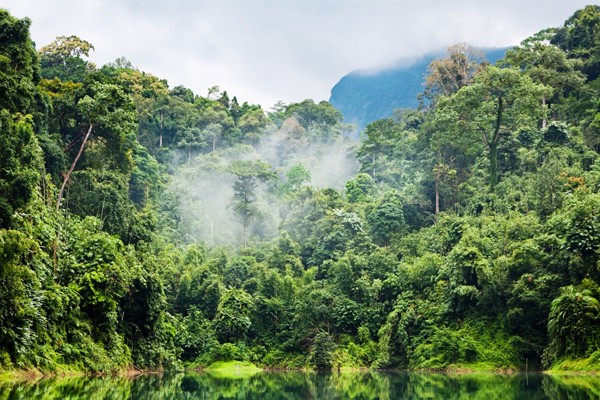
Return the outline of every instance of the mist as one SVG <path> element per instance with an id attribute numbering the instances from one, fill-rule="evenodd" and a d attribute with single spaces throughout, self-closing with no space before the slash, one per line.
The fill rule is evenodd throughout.
<path id="1" fill-rule="evenodd" d="M 250 241 L 273 239 L 278 236 L 281 223 L 285 216 L 285 202 L 289 202 L 289 196 L 282 196 L 282 188 L 287 184 L 287 175 L 292 167 L 300 167 L 309 172 L 309 178 L 301 184 L 318 189 L 328 187 L 342 190 L 346 182 L 356 175 L 359 165 L 351 149 L 354 144 L 348 137 L 350 133 L 341 131 L 331 132 L 331 127 L 319 125 L 304 129 L 294 117 L 286 119 L 279 128 L 269 127 L 260 135 L 261 140 L 253 145 L 241 145 L 200 154 L 193 158 L 190 164 L 178 165 L 172 178 L 171 191 L 177 196 L 182 226 L 185 232 L 185 240 L 189 242 L 204 242 L 211 245 L 242 245 L 243 227 L 240 217 L 235 214 L 231 206 L 235 176 L 226 171 L 228 166 L 233 160 L 260 160 L 269 164 L 278 177 L 275 182 L 259 184 L 255 192 L 255 201 L 258 211 L 248 230 Z M 181 155 L 175 154 L 173 159 L 182 159 Z"/>

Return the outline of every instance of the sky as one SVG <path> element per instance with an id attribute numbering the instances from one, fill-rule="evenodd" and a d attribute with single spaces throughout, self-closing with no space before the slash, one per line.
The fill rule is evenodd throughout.
<path id="1" fill-rule="evenodd" d="M 28 17 L 32 20 L 31 35 L 38 48 L 50 43 L 58 36 L 76 35 L 92 43 L 96 47 L 89 60 L 100 66 L 123 56 L 139 69 L 167 80 L 170 86 L 184 85 L 199 95 L 206 96 L 209 88 L 216 85 L 241 101 L 261 105 L 268 110 L 277 102 L 291 103 L 310 98 L 316 101 L 328 100 L 331 88 L 345 75 L 356 69 L 381 68 L 462 42 L 484 47 L 500 47 L 511 46 L 544 28 L 561 26 L 574 12 L 595 0 L 249 0 L 3 0 L 0 4 L 18 18 Z"/>

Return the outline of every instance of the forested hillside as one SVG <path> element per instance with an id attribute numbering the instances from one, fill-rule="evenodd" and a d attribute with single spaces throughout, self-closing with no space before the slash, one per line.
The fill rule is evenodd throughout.
<path id="1" fill-rule="evenodd" d="M 352 142 L 340 113 L 328 103 L 305 100 L 266 111 L 213 86 L 204 96 L 141 71 L 124 58 L 100 67 L 87 61 L 94 45 L 77 36 L 63 37 L 36 49 L 29 36 L 30 21 L 0 11 L 0 369 L 107 371 L 208 365 L 216 361 L 243 360 L 270 367 L 330 369 L 337 366 L 425 369 L 600 369 L 600 165 L 600 6 L 589 6 L 574 13 L 562 27 L 544 30 L 512 49 L 494 65 L 484 64 L 465 46 L 451 47 L 447 55 L 430 63 L 423 96 L 426 106 L 368 124 L 363 142 Z"/>

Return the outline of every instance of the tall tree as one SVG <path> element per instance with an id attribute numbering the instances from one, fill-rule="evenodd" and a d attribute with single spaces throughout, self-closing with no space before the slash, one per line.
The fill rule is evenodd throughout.
<path id="1" fill-rule="evenodd" d="M 370 123 L 364 132 L 365 138 L 357 151 L 357 157 L 361 164 L 361 172 L 369 174 L 376 182 L 380 182 L 384 180 L 383 175 L 389 174 L 395 169 L 393 160 L 396 153 L 397 146 L 402 135 L 401 126 L 391 119 L 383 119 Z"/>
<path id="2" fill-rule="evenodd" d="M 473 84 L 464 87 L 456 93 L 440 102 L 435 113 L 450 114 L 455 116 L 455 121 L 460 130 L 470 135 L 479 135 L 488 151 L 489 169 L 489 188 L 493 192 L 498 181 L 498 147 L 503 138 L 524 128 L 535 129 L 542 111 L 538 100 L 546 89 L 543 85 L 534 83 L 529 76 L 523 74 L 517 69 L 488 66 L 475 77 Z"/>
<path id="3" fill-rule="evenodd" d="M 69 81 L 82 82 L 87 74 L 95 68 L 94 64 L 85 61 L 82 56 L 88 57 L 90 51 L 95 50 L 92 44 L 76 36 L 59 36 L 52 43 L 41 48 L 39 51 L 42 68 L 42 76 L 48 79 L 52 79 L 56 77 L 64 81 Z"/>
<path id="4" fill-rule="evenodd" d="M 465 43 L 461 43 L 448 47 L 446 57 L 432 61 L 428 67 L 425 82 L 425 86 L 424 97 L 434 101 L 440 96 L 448 96 L 455 93 L 463 87 L 472 83 L 474 77 L 483 67 L 485 59 L 484 52 Z"/>
<path id="5" fill-rule="evenodd" d="M 567 54 L 557 46 L 550 44 L 549 39 L 554 36 L 554 30 L 544 30 L 525 40 L 518 46 L 508 51 L 505 60 L 511 65 L 519 68 L 535 82 L 547 86 L 548 90 L 541 93 L 541 102 L 543 110 L 542 119 L 542 129 L 547 129 L 548 111 L 549 106 L 558 102 L 570 93 L 580 88 L 585 81 L 585 76 L 580 72 L 576 70 L 577 61 L 567 58 Z"/>

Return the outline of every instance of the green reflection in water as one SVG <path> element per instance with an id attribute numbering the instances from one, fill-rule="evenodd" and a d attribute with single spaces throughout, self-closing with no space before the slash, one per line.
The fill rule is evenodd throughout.
<path id="1" fill-rule="evenodd" d="M 544 399 L 600 399 L 600 378 L 593 376 L 554 376 L 535 374 L 498 375 L 481 373 L 473 374 L 444 374 L 377 372 L 350 372 L 326 374 L 295 372 L 266 372 L 234 378 L 207 372 L 203 373 L 167 373 L 160 375 L 145 375 L 131 379 L 120 377 L 88 378 L 78 377 L 45 379 L 34 382 L 0 382 L 0 400 L 17 399 L 267 399 L 440 399 L 525 399 L 529 400 Z"/>

